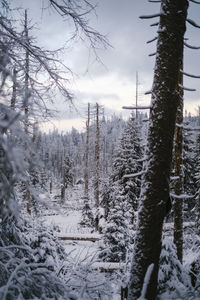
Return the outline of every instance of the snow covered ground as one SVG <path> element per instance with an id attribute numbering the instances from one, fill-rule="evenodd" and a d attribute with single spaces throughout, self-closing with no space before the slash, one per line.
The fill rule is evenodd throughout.
<path id="1" fill-rule="evenodd" d="M 59 206 L 59 202 L 55 203 L 55 195 L 58 195 L 58 190 L 55 190 L 51 196 L 50 210 L 49 210 L 40 217 L 40 221 L 49 228 L 54 228 L 54 234 L 57 236 L 67 252 L 69 260 L 74 266 L 80 266 L 77 268 L 82 268 L 82 273 L 86 272 L 87 283 L 89 281 L 92 286 L 96 284 L 93 280 L 96 277 L 99 283 L 101 289 L 108 289 L 110 286 L 109 296 L 101 292 L 101 296 L 97 299 L 108 300 L 120 300 L 120 286 L 116 287 L 114 283 L 113 277 L 118 276 L 113 273 L 118 274 L 124 268 L 124 264 L 100 262 L 98 258 L 99 247 L 102 242 L 101 239 L 101 235 L 90 228 L 86 227 L 83 227 L 79 224 L 81 220 L 81 210 L 83 203 L 81 196 L 83 195 L 83 185 L 79 185 L 67 191 L 65 203 L 61 206 Z M 91 273 L 92 274 L 87 274 L 89 268 Z M 77 285 L 74 281 L 70 284 Z M 93 273 L 94 275 L 92 279 L 90 277 Z M 55 205 L 55 210 L 51 208 Z M 115 289 L 115 294 L 111 291 Z M 67 241 L 63 239 L 67 237 Z M 90 240 L 90 239 L 95 240 L 95 242 Z"/>

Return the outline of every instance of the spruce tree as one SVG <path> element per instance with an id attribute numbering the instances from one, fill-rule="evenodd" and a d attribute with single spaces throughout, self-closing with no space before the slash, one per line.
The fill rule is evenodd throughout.
<path id="1" fill-rule="evenodd" d="M 138 201 L 139 196 L 140 192 L 140 182 L 141 184 L 140 176 L 128 177 L 132 174 L 136 174 L 142 171 L 142 166 L 141 160 L 142 156 L 142 150 L 139 135 L 139 127 L 136 122 L 133 113 L 128 121 L 128 122 L 121 139 L 117 151 L 113 165 L 113 173 L 111 177 L 112 182 L 118 183 L 123 189 L 123 193 L 122 193 L 127 204 L 127 208 L 132 216 L 130 221 L 132 225 L 134 221 L 134 212 L 137 211 Z"/>
<path id="2" fill-rule="evenodd" d="M 106 206 L 106 213 L 107 221 L 106 226 L 103 232 L 104 246 L 104 251 L 102 252 L 105 257 L 105 260 L 114 261 L 118 261 L 125 260 L 127 249 L 129 248 L 131 242 L 130 237 L 130 231 L 133 227 L 134 219 L 134 214 L 137 209 L 137 205 L 140 189 L 140 181 L 138 177 L 127 177 L 125 176 L 140 172 L 142 167 L 141 162 L 142 151 L 140 145 L 140 141 L 138 131 L 138 127 L 135 121 L 134 115 L 132 115 L 128 122 L 120 141 L 115 155 L 115 159 L 113 165 L 113 172 L 110 178 L 109 184 L 110 188 L 105 190 L 104 198 Z"/>
<path id="3" fill-rule="evenodd" d="M 198 236 L 200 233 L 200 135 L 198 135 L 197 138 L 196 145 L 195 162 L 196 162 L 195 169 L 195 182 L 196 186 L 195 201 L 195 217 L 196 229 Z"/>
<path id="4" fill-rule="evenodd" d="M 118 262 L 125 261 L 128 249 L 130 249 L 130 236 L 128 218 L 129 220 L 129 212 L 127 211 L 127 207 L 122 193 L 117 185 L 116 186 L 112 185 L 112 197 L 110 200 L 112 201 L 112 205 L 110 209 L 110 213 L 109 213 L 105 230 L 103 232 L 103 238 L 104 244 L 103 249 L 100 254 L 100 258 L 102 258 L 106 261 L 113 262 Z"/>
<path id="5" fill-rule="evenodd" d="M 179 295 L 187 289 L 187 284 L 189 284 L 189 279 L 187 282 L 187 276 L 185 271 L 184 273 L 184 269 L 177 256 L 177 252 L 175 244 L 171 241 L 169 237 L 165 236 L 163 237 L 162 248 L 160 258 L 160 263 L 159 261 L 160 267 L 158 277 L 158 299 L 163 299 L 161 296 L 166 293 L 166 296 L 171 297 L 170 295 L 174 294 L 173 295 L 173 299 L 177 299 Z"/>
<path id="6" fill-rule="evenodd" d="M 183 132 L 183 189 L 185 194 L 190 195 L 194 195 L 195 193 L 195 175 L 194 177 L 195 161 L 196 161 L 194 153 L 195 152 L 193 134 L 192 136 L 191 131 L 185 130 Z M 187 219 L 191 219 L 191 210 L 194 208 L 195 204 L 195 199 L 191 197 L 188 201 L 186 198 L 184 205 L 184 215 Z"/>

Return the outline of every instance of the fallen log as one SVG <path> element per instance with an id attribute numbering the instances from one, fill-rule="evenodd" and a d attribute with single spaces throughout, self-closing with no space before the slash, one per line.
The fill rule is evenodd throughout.
<path id="1" fill-rule="evenodd" d="M 79 234 L 81 235 L 57 235 L 58 239 L 65 241 L 87 241 L 96 242 L 102 239 L 101 238 L 100 236 L 96 236 L 90 235 L 92 236 L 87 235 L 83 235 Z"/>

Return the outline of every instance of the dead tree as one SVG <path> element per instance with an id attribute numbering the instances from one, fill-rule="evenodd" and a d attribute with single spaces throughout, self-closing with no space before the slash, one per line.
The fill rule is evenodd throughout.
<path id="1" fill-rule="evenodd" d="M 88 189 L 89 181 L 89 172 L 88 168 L 89 154 L 89 138 L 90 122 L 90 103 L 88 103 L 87 122 L 86 120 L 86 141 L 85 158 L 85 162 L 84 179 L 84 185 L 85 183 L 84 190 L 84 195 L 85 199 L 89 199 L 88 193 L 89 187 Z"/>
<path id="2" fill-rule="evenodd" d="M 95 227 L 98 232 L 99 230 L 99 185 L 100 177 L 99 179 L 100 173 L 99 167 L 100 159 L 100 134 L 99 115 L 99 105 L 100 104 L 96 103 L 96 127 L 95 146 L 95 169 L 94 188 L 95 204 L 96 210 L 95 223 Z"/>
<path id="3" fill-rule="evenodd" d="M 30 69 L 29 54 L 29 50 L 27 46 L 25 54 L 25 82 L 24 91 L 25 89 L 24 96 L 24 100 L 23 107 L 24 105 L 25 123 L 25 132 L 28 133 L 28 122 L 29 104 L 29 96 L 30 98 L 29 91 L 29 75 Z M 29 45 L 28 27 L 27 14 L 27 10 L 25 10 L 25 17 L 24 30 L 25 40 L 27 45 Z"/>
<path id="4" fill-rule="evenodd" d="M 17 88 L 17 71 L 16 67 L 14 67 L 12 77 L 13 75 L 13 83 L 12 92 L 11 103 L 11 107 L 14 111 L 15 110 L 16 104 Z"/>
<path id="5" fill-rule="evenodd" d="M 182 168 L 183 160 L 182 156 L 183 146 L 183 130 L 182 126 L 183 120 L 183 90 L 179 86 L 177 89 L 179 93 L 180 99 L 178 108 L 177 112 L 176 123 L 175 133 L 174 150 L 174 174 L 175 178 L 174 185 L 174 194 L 178 196 L 182 194 L 183 188 Z M 183 200 L 178 197 L 175 197 L 173 202 L 174 214 L 174 242 L 176 246 L 178 259 L 182 262 L 183 250 L 182 248 L 183 246 Z M 179 82 L 181 86 L 183 83 L 183 75 L 180 71 L 180 77 Z M 181 68 L 182 70 L 182 65 Z"/>
<path id="6" fill-rule="evenodd" d="M 29 71 L 30 67 L 29 58 L 29 53 L 28 46 L 25 52 L 25 65 L 24 70 L 25 70 L 24 89 L 24 99 L 23 104 L 25 119 L 25 123 L 24 121 L 25 127 L 25 133 L 28 134 L 28 120 L 29 106 L 28 102 L 29 98 Z M 31 214 L 31 203 L 30 184 L 29 180 L 28 178 L 25 185 L 26 189 L 26 193 L 25 198 L 26 196 L 26 201 L 27 211 L 30 216 Z M 28 26 L 27 10 L 25 10 L 24 30 L 25 39 L 25 43 L 28 45 L 29 45 Z M 25 144 L 25 150 L 27 146 Z"/>
<path id="7" fill-rule="evenodd" d="M 188 0 L 163 0 L 161 3 L 161 13 L 154 15 L 141 17 L 145 18 L 160 17 L 157 45 L 157 52 L 152 92 L 152 103 L 150 113 L 150 120 L 148 137 L 146 155 L 147 159 L 146 166 L 146 171 L 143 178 L 137 228 L 134 246 L 133 257 L 130 277 L 128 299 L 135 300 L 140 297 L 145 278 L 149 278 L 143 297 L 149 300 L 153 300 L 156 298 L 157 286 L 157 281 L 161 248 L 162 231 L 169 195 L 169 181 L 171 168 L 173 144 L 177 110 L 180 99 L 177 87 L 179 80 L 179 74 L 183 57 L 183 45 L 188 4 Z"/>

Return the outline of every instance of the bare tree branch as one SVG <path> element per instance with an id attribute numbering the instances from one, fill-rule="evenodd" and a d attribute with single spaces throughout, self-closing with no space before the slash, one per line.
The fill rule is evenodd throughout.
<path id="1" fill-rule="evenodd" d="M 148 44 L 157 40 L 158 38 L 159 37 L 154 37 L 154 38 L 146 42 Z"/>
<path id="2" fill-rule="evenodd" d="M 157 14 L 147 15 L 143 15 L 138 18 L 142 19 L 149 19 L 159 17 L 162 15 L 159 13 Z"/>
<path id="3" fill-rule="evenodd" d="M 194 20 L 188 19 L 186 21 L 193 26 L 197 28 L 200 28 L 200 26 L 193 21 Z"/>
<path id="4" fill-rule="evenodd" d="M 200 75 L 195 75 L 187 73 L 182 70 L 179 71 L 184 75 L 192 78 L 196 78 L 199 79 L 200 77 Z"/>
<path id="5" fill-rule="evenodd" d="M 195 0 L 188 0 L 191 2 L 198 4 L 200 4 L 200 2 Z"/>
<path id="6" fill-rule="evenodd" d="M 186 46 L 186 47 L 191 49 L 198 50 L 200 49 L 200 47 L 196 46 L 193 46 L 185 42 L 184 41 L 184 46 Z"/>

